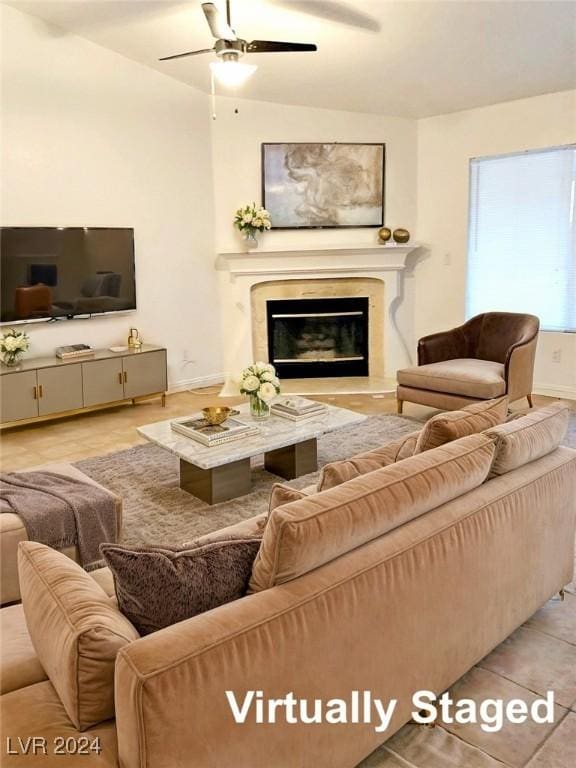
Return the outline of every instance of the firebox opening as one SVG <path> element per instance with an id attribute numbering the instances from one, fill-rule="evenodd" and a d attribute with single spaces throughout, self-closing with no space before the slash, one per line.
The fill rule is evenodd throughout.
<path id="1" fill-rule="evenodd" d="M 267 319 L 269 360 L 276 368 L 280 378 L 298 378 L 352 376 L 369 376 L 368 345 L 368 323 L 369 301 L 367 297 L 357 298 L 339 298 L 267 300 Z"/>

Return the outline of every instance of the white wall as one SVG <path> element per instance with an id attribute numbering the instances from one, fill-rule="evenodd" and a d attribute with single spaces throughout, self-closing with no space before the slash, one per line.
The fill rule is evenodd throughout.
<path id="1" fill-rule="evenodd" d="M 419 336 L 458 324 L 464 320 L 468 213 L 468 178 L 470 158 L 572 143 L 576 141 L 576 91 L 541 96 L 473 110 L 420 120 L 418 124 L 418 239 L 429 246 L 427 256 L 416 268 L 415 330 Z M 559 396 L 576 397 L 576 334 L 549 333 L 541 333 L 535 371 L 535 391 Z M 560 350 L 560 362 L 553 362 L 553 354 Z"/>
<path id="2" fill-rule="evenodd" d="M 16 226 L 127 226 L 135 228 L 138 307 L 136 314 L 26 326 L 32 340 L 31 355 L 51 354 L 57 345 L 84 341 L 99 348 L 125 342 L 129 326 L 138 326 L 145 341 L 167 346 L 171 386 L 217 374 L 221 371 L 219 318 L 214 263 L 210 112 L 207 98 L 194 89 L 89 42 L 49 26 L 35 18 L 2 5 L 2 173 L 1 224 Z M 185 350 L 191 362 L 184 363 Z"/>
<path id="3" fill-rule="evenodd" d="M 385 222 L 393 228 L 404 227 L 412 231 L 416 222 L 416 120 L 312 108 L 220 97 L 217 101 L 217 118 L 213 124 L 213 138 L 216 244 L 219 252 L 242 250 L 242 238 L 233 226 L 233 217 L 237 207 L 253 201 L 261 204 L 261 144 L 268 142 L 380 142 L 386 143 L 386 193 Z M 376 243 L 376 229 L 271 231 L 258 236 L 262 248 L 274 250 L 350 243 L 360 245 Z"/>

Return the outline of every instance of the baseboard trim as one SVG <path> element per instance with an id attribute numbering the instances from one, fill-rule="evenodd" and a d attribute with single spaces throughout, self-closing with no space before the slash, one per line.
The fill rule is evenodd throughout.
<path id="1" fill-rule="evenodd" d="M 202 376 L 170 383 L 168 393 L 170 394 L 183 391 L 218 385 L 223 384 L 225 377 L 223 373 L 211 374 L 213 375 Z"/>
<path id="2" fill-rule="evenodd" d="M 540 383 L 542 384 L 534 384 L 533 391 L 535 394 L 559 398 L 566 399 L 572 399 L 576 400 L 576 388 L 568 386 Z"/>

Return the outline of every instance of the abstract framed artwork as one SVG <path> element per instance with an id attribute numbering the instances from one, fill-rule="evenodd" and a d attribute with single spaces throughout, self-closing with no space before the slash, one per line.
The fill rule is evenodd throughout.
<path id="1" fill-rule="evenodd" d="M 296 229 L 382 227 L 384 221 L 385 173 L 385 145 L 370 143 L 263 143 L 262 148 L 262 197 L 264 206 L 271 214 L 272 229 Z"/>

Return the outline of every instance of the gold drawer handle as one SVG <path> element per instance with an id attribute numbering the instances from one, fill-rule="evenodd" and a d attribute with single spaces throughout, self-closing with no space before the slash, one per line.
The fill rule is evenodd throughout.
<path id="1" fill-rule="evenodd" d="M 123 375 L 124 377 L 124 383 L 127 383 L 128 380 L 127 373 L 125 370 Z"/>
<path id="2" fill-rule="evenodd" d="M 43 396 L 43 385 L 39 385 L 39 398 L 42 398 Z"/>
<path id="3" fill-rule="evenodd" d="M 38 398 L 38 393 L 37 388 L 35 385 L 33 388 L 33 397 L 36 401 Z"/>
<path id="4" fill-rule="evenodd" d="M 118 375 L 118 380 L 121 385 L 123 381 L 122 375 L 122 372 L 119 372 Z"/>

